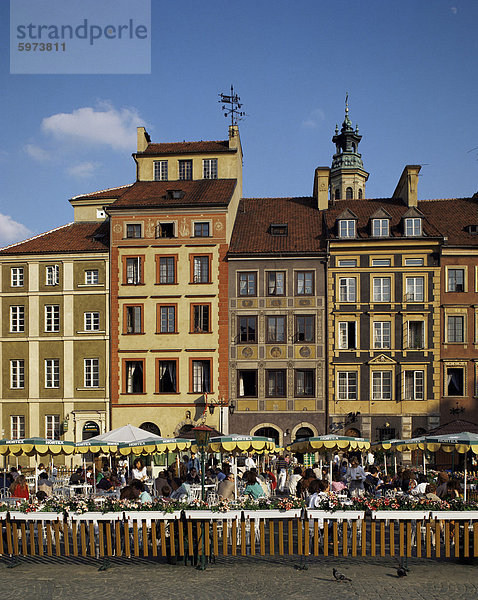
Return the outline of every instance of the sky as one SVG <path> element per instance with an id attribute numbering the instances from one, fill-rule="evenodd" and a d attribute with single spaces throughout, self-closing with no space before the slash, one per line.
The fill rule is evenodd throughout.
<path id="1" fill-rule="evenodd" d="M 418 187 L 419 199 L 469 197 L 478 191 L 478 112 L 477 108 L 478 4 L 475 0 L 302 0 L 244 0 L 240 2 L 183 0 L 176 2 L 152 0 L 151 31 L 151 74 L 123 75 L 10 75 L 9 46 L 9 1 L 0 0 L 0 116 L 2 144 L 0 148 L 0 247 L 73 221 L 73 209 L 67 200 L 73 196 L 130 183 L 135 180 L 135 166 L 131 155 L 136 149 L 136 127 L 144 124 L 154 142 L 165 142 L 227 139 L 228 122 L 222 114 L 217 93 L 229 93 L 231 83 L 241 98 L 247 116 L 239 125 L 244 155 L 243 190 L 244 197 L 310 196 L 316 166 L 331 166 L 335 125 L 343 122 L 345 96 L 348 92 L 351 121 L 363 137 L 360 147 L 365 168 L 370 174 L 365 195 L 370 198 L 391 197 L 405 164 L 423 164 Z"/>

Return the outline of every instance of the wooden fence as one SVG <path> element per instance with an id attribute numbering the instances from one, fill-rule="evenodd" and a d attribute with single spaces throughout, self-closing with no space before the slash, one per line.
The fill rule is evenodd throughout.
<path id="1" fill-rule="evenodd" d="M 143 512 L 141 517 L 129 518 L 124 515 L 117 519 L 87 516 L 75 518 L 54 517 L 37 519 L 34 515 L 14 516 L 7 515 L 1 520 L 0 555 L 7 556 L 89 557 L 96 558 L 119 557 L 158 557 L 195 558 L 202 553 L 203 542 L 206 556 L 274 556 L 297 555 L 305 557 L 334 556 L 446 558 L 467 558 L 478 557 L 478 520 L 462 518 L 438 519 L 399 519 L 341 518 L 332 516 L 328 518 L 290 517 L 269 517 L 249 518 L 242 514 L 240 518 L 226 519 L 221 515 L 203 519 L 180 517 L 152 518 Z"/>

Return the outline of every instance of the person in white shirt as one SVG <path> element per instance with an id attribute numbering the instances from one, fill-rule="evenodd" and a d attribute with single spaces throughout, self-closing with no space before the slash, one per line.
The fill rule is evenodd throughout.
<path id="1" fill-rule="evenodd" d="M 358 459 L 355 457 L 353 457 L 347 470 L 346 477 L 348 484 L 349 489 L 351 496 L 363 495 L 364 490 L 364 482 L 366 478 L 365 472 L 362 466 L 358 464 Z"/>
<path id="2" fill-rule="evenodd" d="M 253 460 L 252 455 L 250 452 L 245 460 L 245 466 L 247 470 L 250 470 L 254 468 L 257 468 L 256 465 L 255 461 Z"/>
<path id="3" fill-rule="evenodd" d="M 142 459 L 137 459 L 134 464 L 134 468 L 132 470 L 132 478 L 141 481 L 146 481 L 147 479 L 147 471 L 141 460 Z"/>

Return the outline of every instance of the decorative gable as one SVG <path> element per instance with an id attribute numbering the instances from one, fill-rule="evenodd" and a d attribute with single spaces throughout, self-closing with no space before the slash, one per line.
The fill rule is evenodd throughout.
<path id="1" fill-rule="evenodd" d="M 397 364 L 396 361 L 389 357 L 383 354 L 381 354 L 371 359 L 367 364 L 388 364 L 393 365 Z"/>

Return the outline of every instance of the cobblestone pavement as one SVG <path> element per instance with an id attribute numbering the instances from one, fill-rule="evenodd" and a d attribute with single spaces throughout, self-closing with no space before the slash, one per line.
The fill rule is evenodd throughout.
<path id="1" fill-rule="evenodd" d="M 354 599 L 379 600 L 385 599 L 402 600 L 454 600 L 478 598 L 478 566 L 461 564 L 451 561 L 413 560 L 409 562 L 410 572 L 406 578 L 398 579 L 396 575 L 396 563 L 391 559 L 344 559 L 330 558 L 310 561 L 308 570 L 300 571 L 293 568 L 298 562 L 293 556 L 285 559 L 263 558 L 220 558 L 203 572 L 190 566 L 170 565 L 139 560 L 114 562 L 107 571 L 98 571 L 99 561 L 82 562 L 23 559 L 18 567 L 9 570 L 5 559 L 0 562 L 2 600 L 148 600 L 165 599 L 198 600 L 268 598 L 292 600 L 310 597 L 344 600 Z M 331 574 L 334 566 L 353 581 L 337 583 Z"/>

